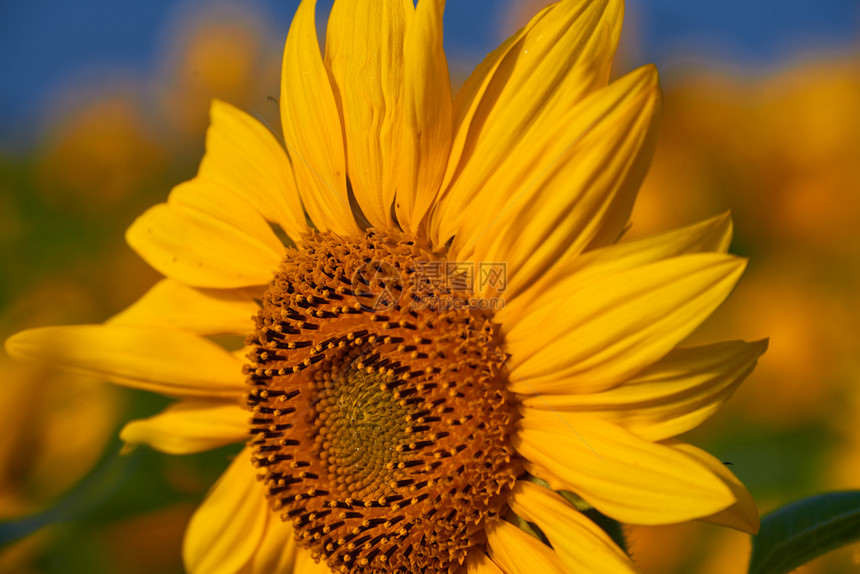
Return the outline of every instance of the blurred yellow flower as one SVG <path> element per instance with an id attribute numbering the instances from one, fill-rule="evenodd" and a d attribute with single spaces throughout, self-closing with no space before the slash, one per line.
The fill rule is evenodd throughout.
<path id="1" fill-rule="evenodd" d="M 4 428 L 0 436 L 0 514 L 4 519 L 34 512 L 79 480 L 92 466 L 101 454 L 118 422 L 119 396 L 117 390 L 94 384 L 90 379 L 53 373 L 48 366 L 23 365 L 0 357 L 0 415 Z"/>
<path id="2" fill-rule="evenodd" d="M 746 214 L 738 229 L 740 249 L 755 255 L 758 265 L 718 319 L 699 331 L 702 337 L 720 337 L 735 332 L 753 338 L 764 332 L 773 337 L 768 363 L 742 391 L 743 397 L 732 407 L 761 422 L 782 427 L 807 424 L 833 408 L 846 381 L 851 359 L 860 347 L 860 338 L 855 335 L 858 247 L 857 171 L 856 151 L 860 146 L 860 82 L 856 74 L 857 58 L 840 61 L 819 61 L 792 66 L 760 80 L 711 71 L 687 76 L 667 92 L 668 112 L 655 159 L 634 210 L 631 237 L 644 236 L 658 229 L 736 205 Z"/>
<path id="3" fill-rule="evenodd" d="M 271 28 L 262 15 L 255 12 L 252 4 L 239 5 L 217 4 L 198 11 L 187 13 L 174 24 L 172 36 L 165 47 L 164 76 L 160 83 L 162 94 L 162 112 L 164 128 L 171 133 L 171 143 L 186 150 L 190 141 L 204 133 L 208 122 L 208 107 L 213 98 L 222 99 L 240 107 L 252 107 L 257 111 L 273 110 L 272 119 L 276 119 L 277 104 L 273 102 L 265 108 L 266 98 L 277 94 L 277 74 L 278 60 L 269 49 L 277 43 Z"/>
<path id="4" fill-rule="evenodd" d="M 818 61 L 791 67 L 773 76 L 754 80 L 711 71 L 689 74 L 666 94 L 671 105 L 654 163 L 633 216 L 642 216 L 633 232 L 639 234 L 716 209 L 739 204 L 751 215 L 751 223 L 743 231 L 766 247 L 801 249 L 809 252 L 852 251 L 858 248 L 856 234 L 851 231 L 860 221 L 860 210 L 851 208 L 858 202 L 856 150 L 860 145 L 860 80 L 857 75 L 857 58 L 844 61 Z"/>
<path id="5" fill-rule="evenodd" d="M 213 104 L 205 157 L 196 178 L 173 189 L 167 202 L 147 210 L 126 233 L 129 244 L 165 277 L 135 304 L 103 325 L 42 328 L 20 333 L 6 342 L 9 353 L 179 399 L 162 414 L 126 425 L 121 438 L 177 455 L 245 441 L 246 445 L 193 516 L 186 534 L 183 556 L 189 572 L 420 572 L 549 570 L 634 572 L 638 569 L 622 549 L 558 490 L 625 524 L 664 524 L 700 519 L 755 532 L 759 516 L 748 492 L 717 458 L 673 438 L 709 418 L 752 370 L 767 341 L 677 346 L 721 304 L 741 275 L 746 262 L 726 253 L 732 229 L 728 215 L 648 238 L 618 243 L 652 153 L 662 102 L 655 68 L 647 66 L 607 82 L 624 10 L 621 1 L 564 0 L 544 10 L 480 64 L 453 100 L 442 41 L 443 0 L 336 2 L 329 19 L 324 56 L 319 53 L 313 0 L 303 1 L 292 24 L 284 53 L 280 108 L 286 152 L 261 122 L 223 102 Z M 246 335 L 246 347 L 215 344 L 212 335 Z M 531 534 L 515 525 L 518 517 L 536 525 Z"/>
<path id="6" fill-rule="evenodd" d="M 860 196 L 857 192 L 857 181 L 860 176 L 856 150 L 860 149 L 860 78 L 857 73 L 859 60 L 855 58 L 847 61 L 817 62 L 807 64 L 765 81 L 758 90 L 750 111 L 750 132 L 760 134 L 757 142 L 751 142 L 751 156 L 759 168 L 757 183 L 766 195 L 760 207 L 768 211 L 760 219 L 773 228 L 769 230 L 778 240 L 788 239 L 811 250 L 830 250 L 855 252 L 860 245 L 855 231 L 860 222 Z"/>
<path id="7" fill-rule="evenodd" d="M 5 521 L 26 516 L 42 510 L 87 474 L 99 459 L 117 426 L 122 405 L 120 391 L 98 384 L 87 378 L 54 372 L 50 365 L 29 365 L 13 362 L 0 355 L 0 425 L 0 519 Z M 47 542 L 49 532 L 42 531 L 0 552 L 0 568 L 4 571 L 26 572 L 34 554 Z"/>
<path id="8" fill-rule="evenodd" d="M 119 203 L 151 180 L 153 173 L 158 173 L 164 161 L 164 156 L 143 112 L 128 93 L 118 87 L 107 87 L 107 91 L 115 91 L 114 95 L 91 100 L 75 109 L 65 111 L 62 120 L 47 133 L 39 159 L 37 189 L 46 203 L 65 209 L 98 213 L 114 210 Z"/>

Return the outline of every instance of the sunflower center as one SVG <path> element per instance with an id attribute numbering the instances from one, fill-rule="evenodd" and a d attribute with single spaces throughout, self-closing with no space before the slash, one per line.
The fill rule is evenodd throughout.
<path id="1" fill-rule="evenodd" d="M 500 336 L 489 311 L 439 303 L 468 295 L 422 277 L 421 267 L 441 261 L 405 237 L 371 231 L 365 235 L 342 238 L 329 233 L 314 234 L 284 261 L 264 297 L 250 344 L 247 403 L 253 412 L 250 444 L 272 507 L 294 526 L 297 540 L 336 572 L 452 572 L 461 564 L 470 548 L 484 543 L 483 522 L 499 513 L 521 467 L 509 440 L 516 413 L 511 395 L 504 388 Z"/>

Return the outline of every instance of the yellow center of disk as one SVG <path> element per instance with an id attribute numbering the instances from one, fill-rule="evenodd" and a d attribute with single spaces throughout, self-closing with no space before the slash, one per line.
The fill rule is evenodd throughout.
<path id="1" fill-rule="evenodd" d="M 403 478 L 404 474 L 396 471 L 402 457 L 402 446 L 412 434 L 408 416 L 417 410 L 397 397 L 389 388 L 393 378 L 377 372 L 368 372 L 361 361 L 363 356 L 360 349 L 350 351 L 338 350 L 334 352 L 333 360 L 322 363 L 315 379 L 318 401 L 315 411 L 319 414 L 314 422 L 315 438 L 321 460 L 327 464 L 329 476 L 335 479 L 339 486 L 355 498 L 373 497 L 394 492 L 389 484 L 395 477 Z"/>
<path id="2" fill-rule="evenodd" d="M 307 237 L 301 249 L 288 255 L 263 299 L 251 343 L 256 350 L 249 356 L 247 402 L 253 413 L 250 443 L 273 509 L 294 526 L 297 541 L 337 572 L 454 572 L 472 546 L 484 544 L 483 522 L 500 512 L 521 468 L 509 441 L 516 414 L 513 400 L 504 385 L 500 337 L 489 311 L 438 303 L 458 296 L 469 297 L 418 277 L 424 264 L 440 261 L 404 236 L 369 232 L 365 235 L 342 238 L 326 232 Z"/>

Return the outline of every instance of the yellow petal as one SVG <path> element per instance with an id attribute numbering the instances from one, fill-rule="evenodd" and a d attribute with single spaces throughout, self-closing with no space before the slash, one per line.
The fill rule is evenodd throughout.
<path id="1" fill-rule="evenodd" d="M 242 290 L 213 290 L 192 288 L 166 278 L 155 285 L 135 303 L 111 319 L 108 323 L 119 325 L 138 325 L 163 326 L 181 329 L 204 335 L 231 333 L 246 335 L 254 330 L 253 318 L 259 309 L 250 292 Z"/>
<path id="2" fill-rule="evenodd" d="M 237 403 L 190 401 L 181 401 L 170 406 L 160 413 L 150 418 L 132 421 L 124 426 L 119 437 L 129 445 L 147 444 L 156 450 L 170 454 L 188 454 L 206 451 L 242 441 L 248 438 L 250 413 Z"/>
<path id="3" fill-rule="evenodd" d="M 518 31 L 506 40 L 497 48 L 487 55 L 466 80 L 457 93 L 453 105 L 453 124 L 452 147 L 444 181 L 447 182 L 453 177 L 454 169 L 458 164 L 459 158 L 463 155 L 470 127 L 483 97 L 487 92 L 495 74 L 503 62 L 509 62 L 508 55 L 516 52 L 521 49 L 521 42 L 524 35 L 534 27 L 534 23 L 540 19 L 536 16 L 529 25 Z M 446 222 L 434 219 L 433 224 L 434 233 Z M 501 74 L 510 73 L 506 69 Z M 455 227 L 451 226 L 452 234 Z"/>
<path id="4" fill-rule="evenodd" d="M 216 181 L 234 193 L 244 198 L 268 221 L 278 224 L 294 242 L 307 230 L 306 220 L 299 197 L 292 168 L 285 152 L 270 131 L 253 117 L 226 103 L 214 100 L 211 109 L 211 124 L 206 137 L 206 153 L 200 165 L 199 175 L 205 179 Z"/>
<path id="5" fill-rule="evenodd" d="M 452 246 L 456 259 L 467 255 L 479 261 L 506 261 L 509 295 L 514 295 L 528 287 L 560 261 L 567 261 L 590 245 L 615 242 L 626 223 L 636 194 L 645 174 L 655 146 L 661 98 L 656 71 L 653 66 L 646 66 L 614 82 L 609 86 L 592 94 L 541 132 L 529 134 L 489 178 L 470 206 L 472 211 L 457 233 Z"/>
<path id="6" fill-rule="evenodd" d="M 519 297 L 512 297 L 506 294 L 504 307 L 496 314 L 495 319 L 499 323 L 512 325 L 532 312 L 533 306 L 540 303 L 538 296 L 562 281 L 568 280 L 575 275 L 580 282 L 588 277 L 632 268 L 662 260 L 687 254 L 713 252 L 726 252 L 731 241 L 732 223 L 729 212 L 711 219 L 686 227 L 640 239 L 627 241 L 603 248 L 592 250 L 559 263 L 538 280 Z"/>
<path id="7" fill-rule="evenodd" d="M 188 574 L 220 574 L 228 572 L 238 572 L 252 560 L 264 536 L 270 510 L 252 464 L 249 450 L 246 448 L 238 455 L 218 481 L 193 516 L 186 531 L 183 547 L 183 560 Z"/>
<path id="8" fill-rule="evenodd" d="M 346 158 L 340 116 L 334 93 L 320 53 L 315 20 L 315 0 L 303 0 L 296 13 L 287 36 L 283 62 L 280 106 L 284 138 L 292 163 L 302 202 L 316 228 L 320 230 L 331 230 L 343 235 L 360 232 L 349 204 L 346 179 Z"/>
<path id="9" fill-rule="evenodd" d="M 605 514 L 622 522 L 647 525 L 680 522 L 714 514 L 735 503 L 733 493 L 713 472 L 694 459 L 672 448 L 645 440 L 631 432 L 595 417 L 565 412 L 526 409 L 514 439 L 515 447 L 528 463 L 526 467 L 535 475 L 548 481 L 555 490 L 571 490 Z M 545 468 L 549 475 L 540 472 Z"/>
<path id="10" fill-rule="evenodd" d="M 519 481 L 512 492 L 509 500 L 512 510 L 521 517 L 538 525 L 554 548 L 556 554 L 564 564 L 567 572 L 585 572 L 599 574 L 640 572 L 626 555 L 613 541 L 609 536 L 590 520 L 573 508 L 564 498 L 548 489 L 527 481 Z M 542 568 L 536 568 L 528 572 L 544 572 Z"/>
<path id="11" fill-rule="evenodd" d="M 75 373 L 106 379 L 117 384 L 181 398 L 193 397 L 239 399 L 245 390 L 242 362 L 214 343 L 187 332 L 177 330 L 144 326 L 108 325 L 81 325 L 33 329 L 16 334 L 5 342 L 7 353 L 14 358 L 43 362 Z"/>
<path id="12" fill-rule="evenodd" d="M 620 425 L 649 440 L 663 440 L 691 430 L 711 416 L 729 397 L 754 368 L 758 358 L 767 349 L 767 341 L 752 342 L 734 341 L 700 347 L 676 349 L 620 386 L 597 393 L 526 396 L 522 401 L 525 406 L 537 409 L 576 412 L 595 415 Z"/>
<path id="13" fill-rule="evenodd" d="M 740 480 L 729 470 L 728 466 L 707 452 L 692 445 L 678 441 L 667 441 L 667 445 L 694 458 L 712 471 L 731 489 L 736 501 L 733 505 L 722 511 L 707 517 L 703 517 L 702 520 L 729 527 L 755 535 L 759 532 L 760 522 L 760 515 L 752 496 Z"/>
<path id="14" fill-rule="evenodd" d="M 404 50 L 404 87 L 401 142 L 397 151 L 395 210 L 399 224 L 405 231 L 415 233 L 425 213 L 436 198 L 447 163 L 452 137 L 452 111 L 451 90 L 446 57 L 443 48 L 443 34 L 442 19 L 445 0 L 420 0 L 417 5 L 415 17 L 407 32 Z"/>
<path id="15" fill-rule="evenodd" d="M 602 274 L 579 281 L 576 276 L 541 294 L 541 306 L 536 305 L 531 314 L 509 328 L 505 341 L 510 357 L 510 389 L 523 394 L 593 392 L 613 387 L 663 357 L 711 314 L 728 295 L 743 272 L 745 260 L 722 254 L 693 254 L 670 259 L 619 272 Z"/>
<path id="16" fill-rule="evenodd" d="M 502 570 L 481 550 L 473 549 L 468 555 L 464 565 L 458 572 L 468 574 L 503 574 Z"/>
<path id="17" fill-rule="evenodd" d="M 381 2 L 374 0 L 335 1 L 329 20 L 326 36 L 326 65 L 331 73 L 343 119 L 349 178 L 356 200 L 372 226 L 384 229 L 392 225 L 391 212 L 394 198 L 399 146 L 401 142 L 402 112 L 404 93 L 404 41 L 414 10 L 413 0 L 392 0 Z"/>
<path id="18" fill-rule="evenodd" d="M 268 284 L 284 255 L 284 248 L 269 225 L 251 205 L 216 182 L 198 178 L 173 188 L 167 203 L 159 204 L 149 209 L 135 221 L 126 233 L 127 242 L 146 261 L 165 276 L 189 285 L 199 287 L 230 288 Z"/>
<path id="19" fill-rule="evenodd" d="M 297 550 L 295 566 L 292 574 L 332 574 L 332 572 L 323 560 L 317 562 L 312 558 L 311 551 L 303 548 Z"/>
<path id="20" fill-rule="evenodd" d="M 548 546 L 536 538 L 510 523 L 503 520 L 491 520 L 486 526 L 487 537 L 490 556 L 495 563 L 501 566 L 502 570 L 508 574 L 530 574 L 537 572 L 548 574 L 565 574 L 566 570 L 557 554 Z"/>
<path id="21" fill-rule="evenodd" d="M 242 572 L 242 574 L 271 574 L 276 573 L 295 574 L 293 567 L 296 561 L 297 549 L 294 537 L 294 532 L 291 525 L 282 521 L 279 515 L 269 511 L 267 515 L 267 523 L 264 535 L 251 561 Z"/>
<path id="22" fill-rule="evenodd" d="M 613 54 L 620 34 L 623 2 L 615 0 L 564 0 L 544 9 L 523 29 L 479 66 L 455 99 L 455 134 L 451 157 L 445 178 L 447 190 L 432 219 L 431 238 L 434 245 L 443 245 L 454 235 L 469 213 L 466 208 L 480 190 L 485 188 L 486 181 L 529 134 L 545 132 L 564 112 L 590 92 L 606 84 Z"/>

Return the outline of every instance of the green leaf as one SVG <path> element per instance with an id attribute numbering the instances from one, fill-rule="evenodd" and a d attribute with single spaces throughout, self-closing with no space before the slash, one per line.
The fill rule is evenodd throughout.
<path id="1" fill-rule="evenodd" d="M 784 574 L 830 551 L 853 542 L 860 540 L 860 491 L 845 491 L 817 495 L 790 503 L 764 516 L 759 535 L 753 538 L 753 546 L 749 569 L 749 574 Z"/>

